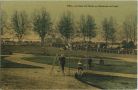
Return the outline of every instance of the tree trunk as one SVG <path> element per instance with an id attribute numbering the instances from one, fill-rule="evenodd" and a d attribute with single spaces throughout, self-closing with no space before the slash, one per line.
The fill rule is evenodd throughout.
<path id="1" fill-rule="evenodd" d="M 20 45 L 22 41 L 22 39 L 23 36 L 21 35 L 17 35 L 18 41 Z"/>
<path id="2" fill-rule="evenodd" d="M 41 37 L 41 46 L 44 46 L 45 44 L 45 42 L 44 37 Z"/>
<path id="3" fill-rule="evenodd" d="M 91 37 L 89 37 L 88 45 L 87 48 L 87 52 L 90 48 L 90 44 L 91 46 L 90 42 L 91 44 Z"/>
<path id="4" fill-rule="evenodd" d="M 108 42 L 106 37 L 106 39 L 106 47 L 107 49 L 107 44 Z"/>
<path id="5" fill-rule="evenodd" d="M 114 40 L 112 38 L 112 43 L 111 48 L 113 48 L 113 44 Z"/>
<path id="6" fill-rule="evenodd" d="M 137 33 L 135 29 L 134 30 L 134 34 L 133 38 L 134 36 L 133 41 L 135 45 L 136 41 L 136 36 L 137 38 L 136 34 L 137 36 L 136 32 Z"/>
<path id="7" fill-rule="evenodd" d="M 2 27 L 1 30 L 1 35 L 5 34 L 4 33 Z"/>
<path id="8" fill-rule="evenodd" d="M 83 39 L 84 39 L 84 42 L 86 42 L 85 37 L 85 35 Z"/>

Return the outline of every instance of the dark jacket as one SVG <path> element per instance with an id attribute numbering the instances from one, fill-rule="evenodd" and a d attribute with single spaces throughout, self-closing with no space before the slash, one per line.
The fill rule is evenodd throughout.
<path id="1" fill-rule="evenodd" d="M 66 64 L 65 63 L 65 57 L 64 56 L 59 58 L 59 63 L 62 65 Z"/>

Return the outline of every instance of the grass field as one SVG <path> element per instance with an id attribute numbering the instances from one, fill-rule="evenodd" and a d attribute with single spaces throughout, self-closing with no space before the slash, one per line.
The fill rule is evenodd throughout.
<path id="1" fill-rule="evenodd" d="M 135 83 L 137 83 L 137 79 L 129 78 L 119 77 L 111 76 L 99 75 L 86 72 L 84 76 L 82 77 L 78 77 L 76 78 L 84 83 L 88 83 L 87 82 L 93 86 L 94 86 L 104 89 L 127 89 L 125 88 L 130 89 L 135 89 L 137 84 Z M 24 57 L 23 59 L 27 60 L 28 59 L 30 61 L 41 63 L 52 64 L 52 60 L 53 61 L 55 57 L 49 57 L 49 55 L 46 59 L 46 57 L 42 57 L 42 55 L 39 57 L 27 57 L 29 58 Z M 2 60 L 2 65 L 3 65 L 7 68 L 29 68 L 31 67 L 32 69 L 32 66 L 28 65 L 20 64 L 11 62 L 6 60 Z M 106 71 L 107 68 L 103 68 L 106 64 L 106 63 L 110 61 L 110 63 L 107 64 L 121 65 L 125 61 L 121 61 L 122 63 L 119 63 L 119 60 L 111 60 L 107 60 L 106 62 L 105 60 L 105 65 L 103 65 L 102 64 L 101 69 Z M 75 60 L 72 59 L 70 62 L 73 62 L 74 61 L 74 63 L 70 63 L 70 66 L 74 68 L 76 67 L 76 65 L 75 61 L 79 61 L 77 59 Z M 23 83 L 25 82 L 29 83 L 29 80 L 17 78 L 19 79 L 18 83 L 19 82 L 21 81 L 19 80 L 24 80 L 21 82 L 25 85 L 27 83 Z M 134 71 L 133 70 L 132 68 L 128 69 L 123 68 L 125 69 L 123 70 L 129 70 L 125 72 L 130 73 L 132 72 L 130 71 Z M 98 62 L 99 61 L 94 61 L 94 64 L 96 64 L 96 62 L 98 66 Z M 21 85 L 22 84 L 20 83 L 16 85 L 20 85 L 20 86 L 17 87 L 20 87 Z M 33 69 L 33 73 L 34 72 L 36 73 L 35 69 Z M 13 79 L 13 76 L 11 76 L 9 77 Z M 111 68 L 110 72 L 111 72 L 115 69 L 112 70 Z M 2 81 L 7 82 L 9 81 L 5 81 L 5 79 Z M 35 81 L 36 82 L 31 84 L 34 84 L 38 82 Z M 120 71 L 118 70 L 118 71 L 122 73 L 122 71 Z M 65 65 L 68 67 L 68 64 Z M 44 76 L 42 75 L 39 78 Z M 92 68 L 96 68 L 95 66 Z M 122 67 L 117 68 L 119 69 L 120 68 Z M 129 63 L 131 62 L 126 62 Z M 24 69 L 27 70 L 29 69 Z M 42 68 L 41 70 L 43 70 Z M 8 77 L 7 75 L 6 77 Z M 14 87 L 16 87 L 15 85 Z M 29 87 L 31 87 L 30 85 Z M 75 66 L 72 66 L 73 65 Z M 109 67 L 108 68 L 109 70 Z"/>
<path id="2" fill-rule="evenodd" d="M 6 60 L 2 59 L 1 62 L 1 66 L 0 67 L 3 68 L 41 68 L 39 67 L 33 66 L 31 65 L 21 64 L 13 62 Z"/>
<path id="3" fill-rule="evenodd" d="M 81 77 L 77 76 L 76 78 L 81 81 L 87 83 L 88 83 L 95 86 L 105 89 L 125 89 L 123 90 L 130 89 L 136 89 L 137 87 L 137 79 L 128 78 L 120 77 L 106 76 L 94 75 L 89 73 L 85 73 L 85 76 Z"/>
<path id="4" fill-rule="evenodd" d="M 105 63 L 106 64 L 102 65 L 99 64 L 99 60 L 97 59 L 98 60 L 93 60 L 92 66 L 92 70 L 100 71 L 113 72 L 127 73 L 131 73 L 136 74 L 137 72 L 137 64 L 132 62 L 128 62 L 114 59 L 107 59 L 106 57 Z M 58 61 L 55 61 L 55 57 L 51 57 L 47 56 L 48 57 L 44 56 L 37 56 L 35 57 L 26 57 L 26 58 L 24 57 L 23 59 L 34 62 L 49 64 L 53 64 L 54 61 L 56 66 L 57 64 L 58 66 Z M 75 59 L 69 58 L 71 59 L 67 58 L 66 63 L 66 67 L 77 68 L 77 64 L 79 60 L 78 58 L 73 58 Z M 84 60 L 82 59 L 80 60 L 84 63 L 82 64 L 86 64 L 88 63 Z"/>
<path id="5" fill-rule="evenodd" d="M 92 70 L 99 71 L 111 72 L 120 73 L 137 74 L 137 62 L 136 64 L 137 56 L 135 55 L 129 55 L 105 53 L 99 53 L 91 51 L 87 52 L 87 51 L 76 50 L 76 51 L 61 50 L 58 48 L 51 47 L 43 48 L 39 46 L 5 46 L 5 48 L 10 50 L 14 53 L 23 53 L 32 54 L 35 56 L 33 57 L 23 57 L 22 59 L 34 62 L 46 64 L 53 65 L 53 63 L 55 63 L 54 65 L 58 65 L 58 61 L 57 61 L 55 56 L 58 54 L 64 53 L 67 57 L 72 56 L 69 58 L 67 58 L 66 63 L 66 67 L 77 68 L 77 64 L 79 60 L 85 65 L 87 64 L 85 60 L 79 58 L 86 56 L 86 55 L 94 57 L 98 58 L 97 59 L 93 59 Z M 128 78 L 118 77 L 99 75 L 94 75 L 90 73 L 86 73 L 85 77 L 78 77 L 78 79 L 82 81 L 91 83 L 93 85 L 97 86 L 101 88 L 108 89 L 135 89 L 137 85 L 137 83 L 136 79 Z M 3 59 L 2 61 L 1 59 L 1 67 L 6 68 L 35 68 L 34 66 L 21 64 L 16 63 L 8 61 Z M 99 62 L 99 56 L 100 58 L 101 56 L 105 63 L 104 65 L 100 65 Z M 128 61 L 122 60 L 118 58 L 123 58 L 128 59 Z M 135 62 L 130 62 L 133 61 Z"/>

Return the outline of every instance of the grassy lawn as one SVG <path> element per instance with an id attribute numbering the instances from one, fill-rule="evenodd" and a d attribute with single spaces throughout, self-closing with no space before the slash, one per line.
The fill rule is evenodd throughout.
<path id="1" fill-rule="evenodd" d="M 89 84 L 97 86 L 104 89 L 136 89 L 137 87 L 137 79 L 128 78 L 118 77 L 107 76 L 95 75 L 89 73 L 85 73 L 85 76 L 81 77 L 79 76 L 75 77 L 81 81 L 86 82 L 84 83 L 89 83 Z"/>
<path id="2" fill-rule="evenodd" d="M 105 64 L 103 65 L 101 65 L 100 66 L 99 61 L 98 59 L 94 60 L 93 59 L 92 70 L 100 71 L 113 72 L 125 73 L 129 73 L 136 74 L 137 72 L 137 63 L 129 62 L 127 62 L 115 59 L 109 59 L 111 58 L 107 59 L 106 57 L 105 62 Z M 43 56 L 39 55 L 41 56 L 29 57 L 24 57 L 23 59 L 34 62 L 49 64 L 53 64 L 54 61 L 56 63 L 53 65 L 58 65 L 58 61 L 54 59 L 56 58 L 55 57 Z M 77 64 L 79 60 L 78 58 L 67 58 L 66 63 L 66 67 L 77 68 Z M 81 59 L 81 61 L 84 62 L 82 63 L 86 65 L 87 63 L 85 60 Z"/>
<path id="3" fill-rule="evenodd" d="M 1 66 L 0 67 L 3 68 L 41 68 L 39 67 L 33 66 L 31 65 L 21 64 L 13 62 L 6 60 L 2 59 L 1 62 Z"/>

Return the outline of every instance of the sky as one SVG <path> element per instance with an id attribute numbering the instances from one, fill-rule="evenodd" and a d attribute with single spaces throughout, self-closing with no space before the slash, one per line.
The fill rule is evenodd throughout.
<path id="1" fill-rule="evenodd" d="M 101 23 L 105 17 L 109 18 L 111 16 L 115 19 L 119 26 L 120 25 L 121 25 L 124 20 L 129 16 L 133 15 L 137 15 L 137 2 L 135 1 L 5 1 L 1 2 L 1 10 L 4 10 L 7 14 L 8 18 L 10 18 L 14 11 L 23 11 L 23 10 L 27 12 L 27 13 L 30 17 L 34 15 L 32 13 L 36 11 L 41 9 L 42 8 L 46 8 L 46 10 L 50 13 L 52 20 L 53 21 L 55 25 L 57 23 L 61 16 L 64 12 L 69 11 L 71 12 L 74 18 L 74 20 L 76 23 L 79 22 L 80 16 L 83 15 L 90 15 L 94 17 L 97 24 L 97 25 L 101 25 Z M 105 6 L 107 7 L 102 7 Z"/>

